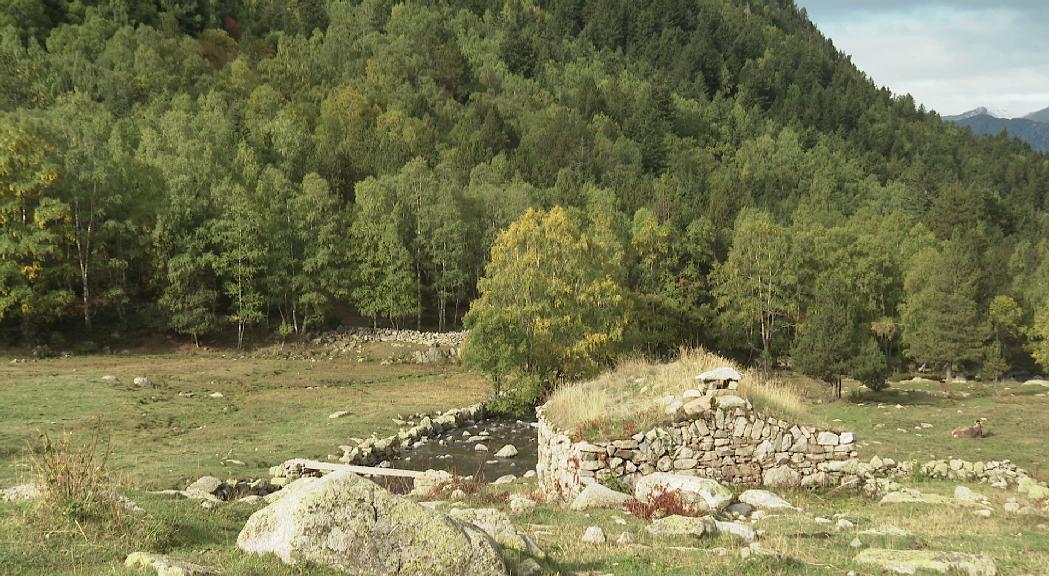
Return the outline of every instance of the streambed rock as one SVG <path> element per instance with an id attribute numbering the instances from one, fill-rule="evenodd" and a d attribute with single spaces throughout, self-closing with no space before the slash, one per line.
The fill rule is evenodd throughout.
<path id="1" fill-rule="evenodd" d="M 454 574 L 466 576 L 505 576 L 507 571 L 499 546 L 481 529 L 391 494 L 369 481 L 346 471 L 337 471 L 309 482 L 291 484 L 281 491 L 289 492 L 274 503 L 252 514 L 238 537 L 238 547 L 248 553 L 277 555 L 286 564 L 315 563 L 349 574 L 379 574 L 402 575 Z"/>

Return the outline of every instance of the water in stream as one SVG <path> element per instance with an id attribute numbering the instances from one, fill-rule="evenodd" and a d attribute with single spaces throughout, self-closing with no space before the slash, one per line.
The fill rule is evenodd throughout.
<path id="1" fill-rule="evenodd" d="M 392 468 L 414 470 L 443 470 L 459 475 L 482 475 L 486 480 L 492 481 L 509 473 L 519 477 L 529 470 L 534 470 L 537 462 L 537 432 L 530 422 L 506 420 L 490 420 L 477 424 L 459 428 L 430 439 L 420 446 L 402 451 L 399 456 L 389 461 Z M 519 452 L 514 458 L 498 458 L 494 455 L 507 444 L 512 444 Z M 488 451 L 479 451 L 475 448 L 479 443 L 488 447 Z"/>

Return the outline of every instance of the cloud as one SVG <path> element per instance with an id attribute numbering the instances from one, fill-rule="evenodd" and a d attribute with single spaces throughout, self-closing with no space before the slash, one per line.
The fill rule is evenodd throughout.
<path id="1" fill-rule="evenodd" d="M 1044 14 L 1044 0 L 1002 0 L 994 3 L 959 1 L 949 3 L 917 0 L 798 0 L 823 33 L 827 36 L 878 84 L 887 86 L 897 93 L 910 93 L 921 103 L 944 114 L 956 114 L 981 105 L 1006 115 L 1017 116 L 1049 106 L 1049 19 Z"/>

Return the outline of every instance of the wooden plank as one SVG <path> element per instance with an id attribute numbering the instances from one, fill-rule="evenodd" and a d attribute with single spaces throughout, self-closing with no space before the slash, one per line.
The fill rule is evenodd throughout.
<path id="1" fill-rule="evenodd" d="M 409 470 L 404 470 L 391 468 L 371 467 L 341 464 L 310 460 L 295 460 L 296 464 L 300 464 L 306 469 L 319 471 L 323 473 L 345 470 L 359 475 L 378 476 L 412 478 L 417 478 L 423 476 L 424 472 Z"/>

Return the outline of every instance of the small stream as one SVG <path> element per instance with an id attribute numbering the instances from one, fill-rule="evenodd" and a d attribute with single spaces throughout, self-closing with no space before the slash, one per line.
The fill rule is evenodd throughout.
<path id="1" fill-rule="evenodd" d="M 423 471 L 428 469 L 443 470 L 459 475 L 483 476 L 489 482 L 508 474 L 520 477 L 529 470 L 534 470 L 537 463 L 537 430 L 529 422 L 506 420 L 489 420 L 477 424 L 458 428 L 431 439 L 416 448 L 402 451 L 396 458 L 390 460 L 390 465 L 394 468 Z M 519 451 L 513 458 L 498 458 L 494 455 L 507 444 L 511 444 Z M 474 448 L 480 443 L 488 447 L 488 451 L 479 451 Z"/>

